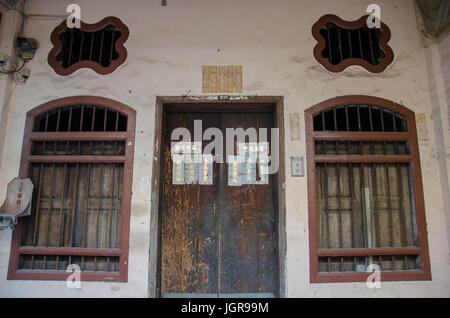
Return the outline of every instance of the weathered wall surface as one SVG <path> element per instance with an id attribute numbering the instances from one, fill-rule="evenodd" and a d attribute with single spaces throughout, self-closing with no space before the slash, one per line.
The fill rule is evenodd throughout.
<path id="1" fill-rule="evenodd" d="M 4 198 L 7 181 L 17 176 L 26 112 L 43 103 L 57 98 L 76 95 L 96 95 L 111 98 L 133 107 L 137 112 L 136 146 L 134 170 L 128 283 L 84 283 L 79 290 L 65 288 L 65 282 L 6 281 L 11 234 L 10 230 L 0 232 L 0 297 L 146 297 L 147 291 L 151 178 L 155 100 L 157 95 L 182 95 L 189 91 L 191 95 L 201 95 L 201 65 L 243 65 L 243 95 L 284 95 L 286 135 L 286 163 L 291 156 L 305 156 L 304 110 L 326 99 L 341 95 L 360 94 L 382 97 L 404 105 L 416 112 L 426 114 L 429 140 L 420 141 L 420 149 L 433 281 L 426 282 L 385 282 L 380 289 L 368 289 L 364 283 L 309 284 L 309 261 L 306 177 L 292 179 L 288 163 L 286 184 L 287 228 L 287 270 L 286 277 L 287 295 L 291 297 L 347 297 L 450 296 L 450 269 L 447 238 L 447 220 L 442 191 L 438 185 L 439 171 L 425 55 L 417 29 L 413 2 L 408 0 L 380 0 L 382 19 L 391 29 L 392 38 L 389 43 L 395 54 L 394 62 L 382 74 L 371 74 L 358 67 L 352 67 L 339 74 L 331 74 L 315 61 L 312 52 L 315 42 L 311 35 L 311 26 L 321 15 L 333 13 L 346 20 L 355 20 L 363 15 L 370 1 L 351 0 L 341 1 L 326 0 L 316 1 L 228 0 L 172 0 L 163 8 L 160 1 L 79 0 L 83 22 L 94 23 L 107 16 L 117 16 L 130 28 L 130 36 L 125 45 L 128 51 L 128 60 L 111 74 L 102 77 L 91 70 L 82 69 L 67 77 L 58 76 L 47 63 L 47 55 L 51 48 L 50 33 L 62 20 L 30 16 L 25 23 L 25 35 L 37 39 L 41 46 L 29 67 L 32 75 L 25 85 L 17 85 L 11 100 L 6 139 L 7 150 L 3 154 L 0 173 L 0 198 Z M 27 14 L 65 14 L 66 6 L 72 1 L 50 0 L 28 0 L 26 8 Z M 289 113 L 298 113 L 300 120 L 300 137 L 290 138 Z"/>

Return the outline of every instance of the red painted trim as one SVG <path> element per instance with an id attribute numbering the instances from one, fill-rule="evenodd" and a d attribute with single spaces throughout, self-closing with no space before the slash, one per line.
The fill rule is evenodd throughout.
<path id="1" fill-rule="evenodd" d="M 359 256 L 382 255 L 416 255 L 421 253 L 423 251 L 419 248 L 415 247 L 409 247 L 407 248 L 366 248 L 368 249 L 363 248 L 343 249 L 317 249 L 316 255 L 320 257 L 326 257 L 331 256 L 329 257 L 342 256 Z"/>
<path id="2" fill-rule="evenodd" d="M 398 155 L 394 156 L 388 155 L 315 155 L 313 160 L 316 162 L 376 162 L 412 162 L 412 156 L 406 155 Z"/>
<path id="3" fill-rule="evenodd" d="M 328 59 L 327 59 L 322 56 L 322 52 L 326 46 L 326 41 L 320 33 L 321 29 L 325 28 L 327 23 L 332 22 L 341 27 L 347 29 L 358 29 L 364 26 L 367 20 L 368 16 L 364 16 L 355 21 L 345 21 L 335 15 L 328 14 L 321 17 L 312 27 L 312 34 L 317 43 L 313 51 L 314 56 L 319 63 L 329 71 L 334 73 L 343 71 L 348 67 L 352 65 L 358 65 L 373 73 L 379 73 L 385 70 L 388 65 L 392 63 L 395 54 L 387 43 L 391 37 L 390 29 L 382 21 L 380 28 L 383 35 L 379 42 L 380 49 L 385 53 L 385 57 L 379 60 L 379 65 L 373 65 L 361 58 L 348 58 L 335 65 L 331 64 Z"/>
<path id="4" fill-rule="evenodd" d="M 20 219 L 13 231 L 8 272 L 8 280 L 65 280 L 69 274 L 55 271 L 44 271 L 18 270 L 19 254 L 33 254 L 66 255 L 119 256 L 119 274 L 103 273 L 82 273 L 81 279 L 87 281 L 108 281 L 127 282 L 128 276 L 128 264 L 132 186 L 134 151 L 135 130 L 136 126 L 136 111 L 127 105 L 107 98 L 95 96 L 73 96 L 50 101 L 34 108 L 27 113 L 21 158 L 19 176 L 23 178 L 28 177 L 28 169 L 30 161 L 51 159 L 55 162 L 62 159 L 62 163 L 76 158 L 77 162 L 124 162 L 124 168 L 122 202 L 122 219 L 120 248 L 119 252 L 115 249 L 67 248 L 21 247 L 22 220 Z M 32 136 L 36 137 L 40 140 L 45 140 L 45 134 L 49 135 L 49 140 L 56 140 L 55 132 L 45 133 L 33 133 L 34 118 L 50 110 L 76 104 L 83 104 L 101 106 L 119 112 L 127 117 L 127 132 L 79 132 L 59 133 L 64 137 L 71 136 L 80 140 L 98 140 L 95 136 L 103 140 L 113 140 L 118 136 L 117 140 L 126 140 L 125 156 L 30 156 Z"/>
<path id="5" fill-rule="evenodd" d="M 62 21 L 53 31 L 51 35 L 51 41 L 54 46 L 48 56 L 48 62 L 58 75 L 66 76 L 71 74 L 81 68 L 90 68 L 100 74 L 105 75 L 112 72 L 126 60 L 127 56 L 127 51 L 124 45 L 129 36 L 129 29 L 118 17 L 108 17 L 94 24 L 87 24 L 81 21 L 81 30 L 87 32 L 94 32 L 102 29 L 111 24 L 114 25 L 116 30 L 121 32 L 121 36 L 116 40 L 115 49 L 118 54 L 118 58 L 111 61 L 109 67 L 104 67 L 98 63 L 93 61 L 80 61 L 66 68 L 63 67 L 61 62 L 56 61 L 56 57 L 62 49 L 62 43 L 58 37 L 67 30 L 66 20 Z"/>
<path id="6" fill-rule="evenodd" d="M 403 106 L 382 98 L 362 95 L 350 95 L 337 97 L 322 102 L 305 110 L 307 180 L 308 188 L 309 245 L 310 265 L 310 279 L 311 283 L 335 282 L 353 282 L 366 281 L 368 273 L 319 273 L 319 267 L 318 260 L 319 256 L 353 256 L 376 255 L 420 255 L 421 271 L 387 272 L 381 272 L 381 280 L 388 281 L 431 280 L 431 274 L 424 202 L 422 179 L 420 167 L 420 160 L 414 112 Z M 403 248 L 392 248 L 386 249 L 382 248 L 368 249 L 318 249 L 318 230 L 316 204 L 317 198 L 315 162 L 320 161 L 346 161 L 344 159 L 351 159 L 354 163 L 357 157 L 367 160 L 369 159 L 381 162 L 385 161 L 412 162 L 414 195 L 418 233 L 419 247 Z M 369 105 L 375 105 L 398 113 L 406 117 L 408 128 L 408 133 L 335 132 L 314 132 L 313 127 L 314 116 L 323 112 L 339 106 L 356 104 Z M 356 133 L 360 136 L 356 140 L 370 140 L 375 137 L 379 140 L 409 140 L 411 155 L 407 156 L 315 156 L 315 140 L 327 139 L 332 140 L 341 140 L 341 136 L 345 136 L 345 140 L 351 140 L 356 137 Z"/>
<path id="7" fill-rule="evenodd" d="M 62 271 L 35 271 L 19 270 L 15 272 L 14 280 L 41 280 L 62 281 L 66 280 L 73 273 Z M 80 272 L 80 281 L 96 281 L 119 282 L 127 282 L 127 278 L 120 274 L 115 273 L 99 272 Z"/>
<path id="8" fill-rule="evenodd" d="M 374 141 L 393 140 L 402 141 L 409 140 L 411 134 L 403 132 L 364 132 L 364 136 L 359 132 L 336 132 L 316 131 L 312 131 L 312 137 L 316 140 L 327 140 L 350 141 Z"/>
<path id="9" fill-rule="evenodd" d="M 57 140 L 66 141 L 78 141 L 89 140 L 87 141 L 96 140 L 102 141 L 117 140 L 127 140 L 128 136 L 127 132 L 94 132 L 96 131 L 88 133 L 90 134 L 86 136 L 86 132 L 34 132 L 30 133 L 30 139 L 37 141 L 41 140 L 52 141 L 59 141 Z"/>
<path id="10" fill-rule="evenodd" d="M 57 248 L 51 247 L 47 248 L 39 247 L 19 247 L 17 252 L 21 255 L 65 255 L 69 256 L 71 255 L 76 256 L 74 255 L 87 256 L 120 256 L 120 249 L 107 249 L 103 248 L 99 249 L 91 248 Z"/>
<path id="11" fill-rule="evenodd" d="M 311 279 L 311 283 L 325 283 L 348 282 L 365 282 L 372 273 L 360 272 L 362 273 L 341 273 L 337 274 L 331 273 L 321 273 L 317 275 Z M 421 281 L 430 280 L 429 276 L 425 273 L 421 271 L 387 272 L 380 272 L 380 281 Z"/>
<path id="12" fill-rule="evenodd" d="M 72 156 L 68 155 L 47 155 L 49 156 L 41 155 L 36 155 L 34 156 L 27 156 L 26 159 L 29 162 L 53 162 L 57 163 L 64 162 L 78 162 L 82 163 L 91 162 L 98 162 L 113 163 L 115 162 L 120 163 L 128 161 L 126 156 L 118 156 L 96 155 L 76 155 Z"/>

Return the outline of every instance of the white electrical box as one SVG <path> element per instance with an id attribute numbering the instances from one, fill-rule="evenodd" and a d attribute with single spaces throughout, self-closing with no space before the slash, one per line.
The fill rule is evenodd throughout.
<path id="1" fill-rule="evenodd" d="M 296 177 L 303 177 L 304 175 L 304 158 L 302 157 L 291 157 L 291 176 Z"/>

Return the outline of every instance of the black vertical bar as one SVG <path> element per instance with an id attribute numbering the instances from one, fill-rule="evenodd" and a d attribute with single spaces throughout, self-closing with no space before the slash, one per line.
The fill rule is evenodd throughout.
<path id="1" fill-rule="evenodd" d="M 56 132 L 59 132 L 60 118 L 61 112 L 61 108 L 58 108 L 57 113 L 57 119 L 56 128 Z"/>
<path id="2" fill-rule="evenodd" d="M 384 121 L 383 114 L 383 110 L 382 108 L 378 109 L 380 110 L 381 124 L 382 128 L 382 132 L 385 132 Z"/>
<path id="3" fill-rule="evenodd" d="M 91 131 L 94 131 L 95 125 L 96 106 L 93 106 L 92 122 L 91 127 Z M 93 142 L 94 141 L 90 140 L 89 145 L 89 153 L 92 154 L 92 150 Z"/>
<path id="4" fill-rule="evenodd" d="M 72 117 L 72 110 L 73 106 L 70 106 L 69 109 L 69 113 L 68 126 L 68 130 L 66 131 L 70 132 L 71 131 Z M 65 154 L 68 155 L 68 149 L 69 141 L 66 141 L 66 143 Z"/>
<path id="5" fill-rule="evenodd" d="M 101 32 L 101 33 L 100 51 L 99 52 L 99 61 L 98 61 L 100 65 L 102 65 L 103 55 L 104 36 L 105 31 L 103 30 L 99 32 Z"/>
<path id="6" fill-rule="evenodd" d="M 346 131 L 349 132 L 349 124 L 348 109 L 347 105 L 344 106 L 345 110 L 346 127 Z M 350 141 L 347 141 L 346 144 L 346 148 L 347 154 L 350 154 Z"/>
<path id="7" fill-rule="evenodd" d="M 347 30 L 348 39 L 349 43 L 349 46 L 350 58 L 353 58 L 353 51 L 351 39 L 351 30 Z"/>
<path id="8" fill-rule="evenodd" d="M 336 108 L 334 108 L 333 111 L 334 123 L 334 127 L 335 131 L 338 131 L 337 122 Z M 338 140 L 336 140 L 335 143 L 335 153 L 338 154 Z"/>
<path id="9" fill-rule="evenodd" d="M 358 31 L 358 35 L 359 45 L 360 55 L 361 59 L 364 59 L 363 49 L 361 48 L 363 48 L 361 34 L 361 29 L 356 30 Z"/>
<path id="10" fill-rule="evenodd" d="M 369 117 L 370 131 L 373 132 L 373 126 L 372 111 L 372 106 L 370 105 L 368 105 Z"/>
<path id="11" fill-rule="evenodd" d="M 70 132 L 72 128 L 72 118 L 73 106 L 70 106 L 69 109 L 69 116 L 68 131 Z"/>
<path id="12" fill-rule="evenodd" d="M 89 56 L 89 60 L 92 61 L 92 56 L 94 44 L 94 38 L 96 33 L 91 33 L 91 40 L 90 45 Z"/>
<path id="13" fill-rule="evenodd" d="M 361 133 L 361 122 L 360 109 L 360 105 L 357 105 L 357 113 L 358 125 L 358 129 Z M 361 141 L 359 141 L 359 149 L 360 147 L 359 152 L 362 156 L 363 154 L 363 142 Z"/>
<path id="14" fill-rule="evenodd" d="M 369 40 L 370 51 L 372 63 L 372 65 L 376 65 L 376 63 L 374 53 L 372 41 L 371 30 L 370 28 L 367 28 L 368 32 L 368 36 Z"/>
<path id="15" fill-rule="evenodd" d="M 370 131 L 373 132 L 373 125 L 372 110 L 372 106 L 370 105 L 368 105 L 369 119 L 370 127 Z M 374 155 L 375 155 L 375 151 L 374 142 L 375 141 L 371 140 L 371 154 Z"/>
<path id="16" fill-rule="evenodd" d="M 328 44 L 329 58 L 330 64 L 333 64 L 332 56 L 331 41 L 330 30 L 331 29 L 327 28 L 327 36 Z"/>
<path id="17" fill-rule="evenodd" d="M 340 63 L 343 59 L 342 45 L 341 40 L 342 42 L 341 35 L 341 28 L 339 27 L 337 27 L 338 39 L 338 43 L 340 58 Z"/>
<path id="18" fill-rule="evenodd" d="M 95 125 L 96 108 L 96 106 L 93 106 L 92 122 L 91 125 L 91 131 L 94 131 Z"/>
<path id="19" fill-rule="evenodd" d="M 109 61 L 109 63 L 110 65 L 113 57 L 113 53 L 115 44 L 115 32 L 113 28 L 112 32 L 111 47 Z"/>
<path id="20" fill-rule="evenodd" d="M 47 132 L 48 130 L 48 124 L 49 116 L 49 112 L 46 112 L 46 116 L 44 128 L 44 132 Z M 42 152 L 45 156 L 46 148 L 46 142 L 44 139 L 43 144 L 43 148 Z"/>
<path id="21" fill-rule="evenodd" d="M 116 133 L 118 131 L 119 117 L 119 113 L 117 110 L 116 114 L 115 129 Z"/>
<path id="22" fill-rule="evenodd" d="M 58 108 L 58 110 L 56 118 L 56 132 L 59 132 L 59 127 L 61 120 L 61 108 Z M 56 154 L 56 147 L 58 143 L 59 142 L 55 140 L 53 143 L 53 154 L 57 155 Z"/>
<path id="23" fill-rule="evenodd" d="M 323 129 L 321 130 L 325 131 L 326 130 L 325 125 L 325 119 L 324 112 L 321 113 L 322 125 Z"/>
<path id="24" fill-rule="evenodd" d="M 81 108 L 81 113 L 80 122 L 80 126 L 79 131 L 82 131 L 83 127 L 84 113 L 84 105 L 82 105 Z"/>
<path id="25" fill-rule="evenodd" d="M 348 111 L 348 107 L 349 106 L 345 105 L 345 109 L 346 125 L 346 130 L 349 131 L 349 122 Z"/>
<path id="26" fill-rule="evenodd" d="M 106 131 L 107 121 L 107 113 L 108 111 L 106 107 L 104 110 L 105 111 L 104 114 L 104 122 L 103 131 Z"/>
<path id="27" fill-rule="evenodd" d="M 385 132 L 384 118 L 383 115 L 384 113 L 382 108 L 380 108 L 380 114 L 381 120 L 382 132 Z M 387 153 L 386 141 L 383 141 L 383 150 L 384 154 L 388 154 Z"/>
<path id="28" fill-rule="evenodd" d="M 84 33 L 82 30 L 81 35 L 80 49 L 79 52 L 78 61 L 81 61 L 82 59 L 82 52 L 84 41 Z"/>
<path id="29" fill-rule="evenodd" d="M 73 28 L 69 30 L 70 34 L 70 39 L 69 54 L 67 67 L 71 65 L 72 63 L 73 44 L 74 40 L 74 28 Z"/>
<path id="30" fill-rule="evenodd" d="M 325 119 L 324 112 L 321 113 L 322 125 L 323 130 L 322 128 L 323 132 L 324 131 L 326 130 L 325 125 Z M 327 154 L 326 151 L 327 148 L 326 147 L 327 143 L 324 139 L 323 141 L 323 154 Z"/>
<path id="31" fill-rule="evenodd" d="M 115 129 L 116 133 L 118 130 L 119 114 L 120 113 L 116 111 Z M 114 153 L 119 155 L 120 151 L 118 151 L 117 146 L 117 140 L 115 140 L 114 143 Z M 125 155 L 125 152 L 124 153 Z"/>
<path id="32" fill-rule="evenodd" d="M 49 112 L 46 112 L 46 116 L 44 128 L 44 132 L 47 132 L 48 128 Z"/>
<path id="33" fill-rule="evenodd" d="M 393 125 L 394 132 L 397 132 L 397 128 L 395 118 L 395 113 L 396 112 L 392 111 L 392 115 Z M 398 155 L 399 154 L 398 147 L 398 142 L 396 139 L 394 142 L 394 154 Z"/>
<path id="34" fill-rule="evenodd" d="M 107 122 L 107 116 L 108 110 L 106 107 L 104 110 L 104 122 L 103 131 L 106 132 Z M 103 139 L 102 144 L 102 153 L 103 155 L 107 154 L 105 152 L 105 142 Z"/>

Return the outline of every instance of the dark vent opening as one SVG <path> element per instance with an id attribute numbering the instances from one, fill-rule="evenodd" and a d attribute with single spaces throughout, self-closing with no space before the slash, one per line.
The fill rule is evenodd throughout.
<path id="1" fill-rule="evenodd" d="M 103 107 L 87 105 L 74 105 L 72 106 L 64 107 L 49 111 L 40 115 L 35 118 L 33 131 L 38 132 L 47 132 L 92 131 L 127 131 L 127 117 L 118 112 Z"/>
<path id="2" fill-rule="evenodd" d="M 400 114 L 371 105 L 349 105 L 345 106 L 340 106 L 323 112 L 315 116 L 314 117 L 314 131 L 353 131 L 386 132 L 407 132 L 406 118 Z"/>
<path id="3" fill-rule="evenodd" d="M 93 32 L 87 32 L 76 28 L 68 29 L 59 36 L 62 46 L 61 52 L 57 54 L 56 59 L 58 62 L 62 62 L 62 67 L 67 68 L 80 61 L 93 61 L 98 63 L 104 67 L 108 67 L 112 61 L 116 60 L 119 56 L 115 48 L 116 41 L 120 38 L 121 32 L 116 30 L 114 25 L 110 24 L 101 30 Z"/>
<path id="4" fill-rule="evenodd" d="M 375 66 L 379 64 L 380 60 L 384 58 L 386 54 L 380 49 L 379 42 L 383 35 L 382 30 L 374 28 L 370 29 L 365 25 L 358 29 L 347 29 L 337 26 L 335 23 L 329 22 L 326 27 L 320 30 L 320 34 L 325 40 L 326 45 L 324 50 L 322 52 L 322 56 L 327 59 L 332 65 L 336 65 L 349 58 L 360 58 Z"/>

